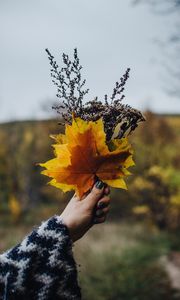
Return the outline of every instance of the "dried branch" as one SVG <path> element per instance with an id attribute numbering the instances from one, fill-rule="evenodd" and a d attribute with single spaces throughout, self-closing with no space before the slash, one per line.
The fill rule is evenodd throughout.
<path id="1" fill-rule="evenodd" d="M 104 96 L 104 103 L 100 101 L 96 98 L 84 104 L 83 103 L 84 96 L 88 93 L 89 89 L 83 89 L 86 82 L 86 80 L 82 80 L 81 75 L 82 66 L 80 65 L 78 56 L 77 49 L 74 49 L 74 61 L 69 60 L 69 55 L 63 54 L 63 60 L 64 66 L 61 70 L 48 49 L 46 49 L 51 67 L 51 73 L 52 81 L 57 87 L 57 96 L 61 101 L 60 105 L 53 107 L 57 112 L 61 114 L 67 123 L 71 124 L 72 120 L 72 113 L 86 121 L 96 121 L 100 118 L 103 118 L 107 141 L 111 139 L 117 124 L 118 126 L 118 131 L 115 138 L 120 138 L 125 136 L 135 129 L 138 125 L 138 123 L 145 120 L 141 112 L 132 108 L 128 105 L 121 104 L 124 97 L 124 93 L 123 95 L 125 85 L 129 77 L 130 68 L 128 68 L 123 76 L 116 83 L 109 101 L 107 95 Z"/>
<path id="2" fill-rule="evenodd" d="M 75 47 L 74 52 L 74 59 L 72 62 L 69 58 L 69 56 L 63 53 L 62 57 L 63 59 L 64 67 L 60 68 L 48 49 L 46 49 L 50 63 L 51 67 L 51 76 L 53 84 L 57 86 L 57 92 L 56 96 L 62 101 L 60 105 L 52 108 L 57 110 L 57 112 L 61 113 L 61 110 L 65 110 L 68 114 L 72 115 L 72 112 L 77 113 L 82 109 L 82 101 L 84 97 L 88 92 L 90 90 L 86 89 L 84 90 L 83 88 L 87 80 L 82 80 L 81 75 L 81 71 L 82 67 L 79 62 L 78 53 L 77 55 L 77 50 Z M 62 114 L 66 121 L 66 114 L 62 113 Z"/>

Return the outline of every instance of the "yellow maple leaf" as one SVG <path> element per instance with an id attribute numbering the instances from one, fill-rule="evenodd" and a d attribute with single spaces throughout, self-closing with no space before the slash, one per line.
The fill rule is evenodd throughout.
<path id="1" fill-rule="evenodd" d="M 131 146 L 128 142 L 127 138 L 112 140 L 107 144 L 106 141 L 106 136 L 104 130 L 104 126 L 102 118 L 95 122 L 91 121 L 85 121 L 79 118 L 73 118 L 72 125 L 66 125 L 65 135 L 61 134 L 53 137 L 57 143 L 54 145 L 55 153 L 55 158 L 50 160 L 45 163 L 39 164 L 47 169 L 41 172 L 43 174 L 52 178 L 52 179 L 49 183 L 54 186 L 61 189 L 65 192 L 71 190 L 75 190 L 76 194 L 81 198 L 89 189 L 91 189 L 97 177 L 104 182 L 113 187 L 127 189 L 125 182 L 123 178 L 131 173 L 126 169 L 134 164 L 132 157 L 133 152 Z"/>

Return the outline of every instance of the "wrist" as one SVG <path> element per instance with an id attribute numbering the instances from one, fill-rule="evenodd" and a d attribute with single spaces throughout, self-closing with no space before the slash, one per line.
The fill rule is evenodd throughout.
<path id="1" fill-rule="evenodd" d="M 74 241 L 73 227 L 72 222 L 69 218 L 62 213 L 60 216 L 61 219 L 63 223 L 67 228 L 69 233 L 69 235 L 72 241 Z"/>

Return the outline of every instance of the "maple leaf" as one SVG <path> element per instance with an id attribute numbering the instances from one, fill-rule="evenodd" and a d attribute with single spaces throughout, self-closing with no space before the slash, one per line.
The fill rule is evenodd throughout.
<path id="1" fill-rule="evenodd" d="M 74 118 L 73 119 L 72 125 L 66 125 L 65 131 L 65 135 L 61 134 L 52 137 L 56 140 L 56 145 L 53 145 L 55 154 L 55 158 L 39 165 L 47 169 L 41 172 L 43 174 L 52 178 L 52 179 L 49 183 L 54 186 L 61 189 L 65 192 L 71 190 L 75 190 L 76 194 L 81 198 L 85 193 L 91 189 L 97 177 L 104 182 L 113 187 L 127 189 L 124 179 L 125 176 L 131 174 L 127 169 L 134 164 L 132 157 L 133 151 L 131 146 L 128 142 L 127 138 L 117 139 L 112 140 L 108 143 L 106 143 L 106 135 L 104 131 L 104 126 L 102 118 L 97 121 L 85 121 L 80 118 Z"/>

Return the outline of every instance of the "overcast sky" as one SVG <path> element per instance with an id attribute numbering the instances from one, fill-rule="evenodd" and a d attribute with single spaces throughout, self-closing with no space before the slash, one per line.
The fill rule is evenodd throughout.
<path id="1" fill-rule="evenodd" d="M 87 87 L 91 88 L 87 100 L 95 96 L 102 97 L 105 93 L 110 94 L 116 80 L 123 74 L 127 67 L 131 68 L 130 78 L 126 87 L 126 97 L 125 102 L 137 108 L 144 109 L 150 109 L 157 112 L 180 112 L 180 100 L 170 97 L 163 90 L 162 71 L 159 61 L 162 55 L 162 50 L 154 43 L 153 39 L 165 38 L 169 34 L 170 22 L 167 18 L 154 14 L 145 6 L 132 7 L 129 0 L 68 0 L 64 1 L 58 0 L 0 0 L 0 39 L 1 43 L 0 50 L 0 121 L 23 119 L 34 119 L 46 117 L 48 113 L 43 112 L 42 106 L 45 102 L 51 113 L 51 103 L 55 97 L 56 90 L 51 82 L 48 59 L 44 50 L 47 46 L 60 64 L 62 52 L 72 55 L 74 47 L 78 48 L 80 61 L 83 66 L 83 75 L 87 80 Z"/>

